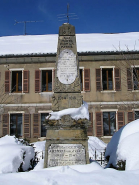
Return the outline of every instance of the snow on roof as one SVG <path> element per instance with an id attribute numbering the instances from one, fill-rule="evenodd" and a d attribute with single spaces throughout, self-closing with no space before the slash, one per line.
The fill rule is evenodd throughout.
<path id="1" fill-rule="evenodd" d="M 83 34 L 76 34 L 77 46 L 77 50 L 79 53 L 82 52 L 100 52 L 123 51 L 139 51 L 139 32 L 132 32 L 128 33 L 108 34 L 99 34 L 95 33 Z M 0 55 L 18 55 L 37 54 L 47 54 L 56 53 L 57 51 L 58 34 L 54 34 L 52 35 L 32 35 L 16 36 L 12 36 L 0 37 Z"/>

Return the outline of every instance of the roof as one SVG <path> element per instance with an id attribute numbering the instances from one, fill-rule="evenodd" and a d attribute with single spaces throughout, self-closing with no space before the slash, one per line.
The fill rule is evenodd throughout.
<path id="1" fill-rule="evenodd" d="M 107 52 L 128 51 L 139 51 L 139 32 L 132 32 L 128 33 L 108 34 L 99 34 L 95 33 L 83 34 L 76 34 L 77 45 L 77 49 L 78 53 L 87 52 L 87 53 L 92 52 Z M 33 35 L 13 36 L 8 36 L 0 37 L 0 56 L 11 55 L 33 55 L 38 54 L 36 55 L 43 54 L 55 54 L 57 51 L 58 34 L 55 34 L 51 35 Z"/>

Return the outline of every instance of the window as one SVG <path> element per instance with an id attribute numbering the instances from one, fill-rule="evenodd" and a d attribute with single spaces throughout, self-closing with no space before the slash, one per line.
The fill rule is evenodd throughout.
<path id="1" fill-rule="evenodd" d="M 28 70 L 24 70 L 20 68 L 21 69 L 11 69 L 7 71 L 5 71 L 5 93 L 24 93 L 22 92 L 27 93 L 29 92 L 29 72 Z"/>
<path id="2" fill-rule="evenodd" d="M 80 81 L 81 91 L 83 91 L 83 69 L 79 69 L 80 75 Z"/>
<path id="3" fill-rule="evenodd" d="M 139 90 L 139 68 L 133 68 L 133 84 L 134 90 Z"/>
<path id="4" fill-rule="evenodd" d="M 103 128 L 104 136 L 110 136 L 114 134 L 116 130 L 116 112 L 103 112 Z"/>
<path id="5" fill-rule="evenodd" d="M 129 111 L 128 114 L 128 118 L 127 116 L 128 123 L 129 123 L 135 120 L 139 119 L 139 111 L 138 110 L 136 111 Z"/>
<path id="6" fill-rule="evenodd" d="M 18 137 L 21 136 L 22 136 L 22 114 L 10 114 L 10 135 L 14 135 Z"/>
<path id="7" fill-rule="evenodd" d="M 84 69 L 82 66 L 79 70 L 80 76 L 80 81 L 81 91 L 90 91 L 90 69 Z"/>
<path id="8" fill-rule="evenodd" d="M 50 69 L 46 69 L 42 68 L 39 70 L 35 70 L 35 91 L 36 93 L 43 92 L 52 92 L 53 90 L 53 82 L 54 74 L 54 70 Z"/>
<path id="9" fill-rule="evenodd" d="M 102 69 L 102 84 L 103 90 L 113 90 L 113 69 Z"/>
<path id="10" fill-rule="evenodd" d="M 96 90 L 99 91 L 120 91 L 121 89 L 121 76 L 120 69 L 118 68 L 113 67 L 115 66 L 111 67 L 102 66 L 98 69 L 96 69 Z"/>
<path id="11" fill-rule="evenodd" d="M 46 130 L 45 125 L 43 125 L 46 117 L 50 114 L 48 113 L 41 113 L 41 137 L 46 137 Z"/>
<path id="12" fill-rule="evenodd" d="M 139 66 L 131 66 L 131 68 L 127 68 L 127 89 L 130 91 L 135 90 L 139 90 Z"/>
<path id="13" fill-rule="evenodd" d="M 42 70 L 42 78 L 41 91 L 44 92 L 48 92 L 52 91 L 52 70 Z"/>
<path id="14" fill-rule="evenodd" d="M 135 120 L 139 119 L 139 111 L 135 111 Z"/>
<path id="15" fill-rule="evenodd" d="M 12 85 L 11 92 L 22 92 L 22 71 L 12 71 Z"/>

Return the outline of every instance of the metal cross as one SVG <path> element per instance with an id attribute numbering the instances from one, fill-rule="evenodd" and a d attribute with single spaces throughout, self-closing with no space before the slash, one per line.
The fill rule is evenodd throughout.
<path id="1" fill-rule="evenodd" d="M 67 23 L 69 23 L 69 4 L 67 4 Z"/>

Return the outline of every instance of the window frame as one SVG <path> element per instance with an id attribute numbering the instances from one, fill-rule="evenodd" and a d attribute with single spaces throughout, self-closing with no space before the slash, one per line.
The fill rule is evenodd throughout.
<path id="1" fill-rule="evenodd" d="M 53 93 L 54 93 L 54 74 L 55 68 L 51 67 L 52 68 L 39 68 L 40 72 L 40 90 L 39 94 L 49 94 L 50 92 L 50 94 Z M 52 71 L 52 91 L 42 91 L 42 71 L 50 71 L 48 70 Z"/>
<path id="2" fill-rule="evenodd" d="M 132 77 L 132 91 L 135 92 L 139 92 L 139 75 L 138 78 L 138 89 L 134 89 L 134 69 L 138 68 L 136 69 L 138 69 L 138 74 L 139 72 L 139 65 L 132 65 L 131 67 L 132 71 L 132 75 L 131 73 Z"/>
<path id="3" fill-rule="evenodd" d="M 79 73 L 81 69 L 82 71 L 82 86 L 81 93 L 85 92 L 85 89 L 84 84 L 85 86 L 84 79 L 84 67 L 79 67 Z"/>
<path id="4" fill-rule="evenodd" d="M 39 112 L 38 110 L 38 114 L 40 114 L 40 121 L 39 119 L 40 127 L 40 137 L 44 137 L 42 136 L 41 135 L 41 114 L 46 113 L 50 114 L 48 113 L 53 112 L 51 110 L 47 110 L 47 111 L 40 110 Z M 46 135 L 47 133 L 47 128 L 46 130 Z M 45 135 L 45 137 L 46 137 L 46 136 Z"/>
<path id="5" fill-rule="evenodd" d="M 118 130 L 118 109 L 101 109 L 102 115 L 102 126 L 103 128 L 103 113 L 106 112 L 115 112 L 115 127 L 116 125 L 115 132 L 119 131 Z M 109 136 L 104 135 L 104 128 L 101 129 L 103 129 L 103 137 L 106 138 L 114 136 L 112 135 L 107 135 Z"/>
<path id="6" fill-rule="evenodd" d="M 25 94 L 23 91 L 23 74 L 24 68 L 12 68 L 14 69 L 9 69 L 10 73 L 10 94 Z M 13 77 L 12 72 L 16 72 L 17 71 L 21 71 L 22 73 L 22 91 L 18 91 L 16 92 L 17 91 L 12 92 L 12 75 Z"/>
<path id="7" fill-rule="evenodd" d="M 102 88 L 101 92 L 116 92 L 115 87 L 115 66 L 100 66 L 101 72 L 101 87 L 102 85 L 101 90 Z M 112 75 L 113 89 L 112 90 L 106 89 L 108 90 L 103 90 L 103 85 L 102 74 L 102 70 L 105 69 L 112 69 Z"/>
<path id="8" fill-rule="evenodd" d="M 25 116 L 23 116 L 25 112 L 23 111 L 10 111 L 8 112 L 9 116 L 9 135 L 11 135 L 10 126 L 11 113 L 12 114 L 22 114 L 22 121 L 21 132 L 21 136 L 18 137 L 23 137 L 24 132 L 23 127 L 24 124 L 22 123 L 24 122 L 23 117 Z"/>

